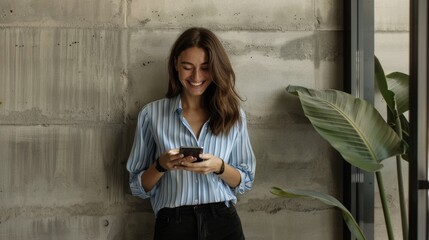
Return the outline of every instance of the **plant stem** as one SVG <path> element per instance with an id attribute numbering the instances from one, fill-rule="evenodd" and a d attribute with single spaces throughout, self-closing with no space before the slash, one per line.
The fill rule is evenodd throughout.
<path id="1" fill-rule="evenodd" d="M 404 191 L 402 173 L 401 156 L 399 155 L 397 156 L 396 157 L 397 169 L 398 183 L 398 187 L 400 202 L 401 218 L 402 228 L 403 238 L 404 240 L 408 240 L 408 226 L 406 209 L 405 202 Z"/>
<path id="2" fill-rule="evenodd" d="M 406 208 L 404 193 L 403 181 L 402 170 L 401 155 L 397 155 L 396 158 L 397 171 L 398 183 L 399 198 L 400 202 L 401 218 L 402 228 L 403 238 L 404 240 L 408 240 L 408 226 Z M 402 129 L 400 120 L 398 115 L 396 113 L 396 119 L 395 130 L 398 135 L 402 140 Z"/>
<path id="3" fill-rule="evenodd" d="M 394 240 L 393 230 L 392 227 L 389 210 L 388 207 L 385 193 L 383 181 L 382 176 L 380 171 L 377 171 L 376 174 L 377 182 L 379 190 L 380 197 L 383 209 L 384 216 L 385 220 L 388 237 L 389 240 Z"/>

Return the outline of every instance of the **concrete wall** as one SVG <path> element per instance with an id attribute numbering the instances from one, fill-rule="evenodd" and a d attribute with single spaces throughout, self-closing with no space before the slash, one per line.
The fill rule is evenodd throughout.
<path id="1" fill-rule="evenodd" d="M 129 194 L 125 164 L 133 139 L 137 111 L 147 103 L 164 96 L 167 84 L 166 61 L 170 46 L 181 31 L 190 26 L 202 26 L 210 28 L 221 38 L 230 56 L 236 72 L 238 91 L 248 100 L 242 104 L 248 116 L 250 136 L 257 159 L 257 169 L 254 189 L 240 198 L 237 206 L 247 239 L 341 239 L 342 221 L 339 211 L 316 201 L 278 198 L 269 193 L 270 187 L 316 189 L 341 198 L 341 162 L 337 156 L 317 134 L 304 116 L 296 98 L 286 94 L 284 88 L 291 83 L 317 88 L 342 88 L 342 0 L 316 1 L 312 0 L 230 1 L 202 1 L 180 0 L 173 1 L 125 0 L 1 0 L 0 8 L 0 239 L 16 240 L 27 239 L 152 239 L 154 216 L 148 201 L 135 198 Z"/>

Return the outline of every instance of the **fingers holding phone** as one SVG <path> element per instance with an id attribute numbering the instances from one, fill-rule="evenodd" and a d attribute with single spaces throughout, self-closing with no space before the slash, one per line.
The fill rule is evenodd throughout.
<path id="1" fill-rule="evenodd" d="M 159 159 L 158 160 L 161 166 L 162 167 L 167 170 L 177 170 L 180 165 L 181 167 L 182 163 L 190 162 L 194 161 L 194 158 L 189 155 L 187 156 L 180 152 L 180 149 L 172 149 L 160 155 Z"/>
<path id="2" fill-rule="evenodd" d="M 212 172 L 215 172 L 219 168 L 217 162 L 222 162 L 220 159 L 210 154 L 202 154 L 203 150 L 202 148 L 188 147 L 182 147 L 180 151 L 180 153 L 185 155 L 185 157 L 187 156 L 191 156 L 198 160 L 194 160 L 191 162 L 185 161 L 181 162 L 180 166 L 176 167 L 176 168 L 194 172 L 202 174 L 208 174 Z"/>
<path id="3" fill-rule="evenodd" d="M 197 147 L 183 146 L 179 148 L 179 153 L 184 155 L 184 157 L 188 157 L 191 156 L 196 159 L 194 162 L 200 162 L 204 160 L 201 157 L 200 159 L 200 154 L 204 153 L 203 152 L 203 147 Z"/>

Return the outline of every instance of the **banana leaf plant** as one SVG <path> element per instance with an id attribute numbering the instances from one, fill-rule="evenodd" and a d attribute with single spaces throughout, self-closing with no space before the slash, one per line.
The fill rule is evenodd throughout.
<path id="1" fill-rule="evenodd" d="M 298 96 L 305 114 L 317 132 L 335 148 L 347 162 L 354 166 L 369 172 L 374 172 L 376 176 L 389 240 L 394 238 L 381 170 L 383 166 L 382 161 L 394 156 L 407 159 L 407 142 L 408 128 L 408 122 L 403 114 L 408 110 L 408 82 L 408 78 L 405 74 L 395 73 L 384 76 L 384 71 L 376 58 L 376 77 L 380 90 L 388 105 L 388 122 L 383 118 L 373 105 L 364 100 L 338 90 L 316 90 L 298 86 L 288 86 L 287 91 Z M 305 190 L 283 189 L 275 187 L 270 190 L 275 195 L 286 197 L 312 197 L 326 203 L 333 202 L 331 196 L 327 197 L 323 193 Z M 344 219 L 349 229 L 356 239 L 366 239 L 353 217 L 338 200 L 333 204 L 329 204 L 337 207 L 342 211 Z M 409 235 L 403 226 L 403 236 Z"/>
<path id="2" fill-rule="evenodd" d="M 409 137 L 409 124 L 407 119 L 404 114 L 409 110 L 409 75 L 399 72 L 395 72 L 385 75 L 384 71 L 379 60 L 375 56 L 375 79 L 381 94 L 386 102 L 387 116 L 387 122 L 403 140 L 404 152 L 402 155 L 396 155 L 396 164 L 398 183 L 398 191 L 400 203 L 401 218 L 403 238 L 404 240 L 408 240 L 408 225 L 406 213 L 406 207 L 404 190 L 401 158 L 408 161 Z"/>

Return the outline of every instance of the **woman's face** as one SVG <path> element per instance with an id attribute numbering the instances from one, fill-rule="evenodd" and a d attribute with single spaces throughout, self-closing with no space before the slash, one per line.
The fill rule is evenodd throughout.
<path id="1" fill-rule="evenodd" d="M 178 72 L 178 76 L 181 83 L 183 87 L 182 93 L 191 96 L 201 96 L 212 82 L 212 79 L 209 70 L 208 60 L 208 56 L 205 50 L 201 48 L 195 47 L 191 47 L 181 52 L 179 56 L 175 62 L 175 67 Z"/>

